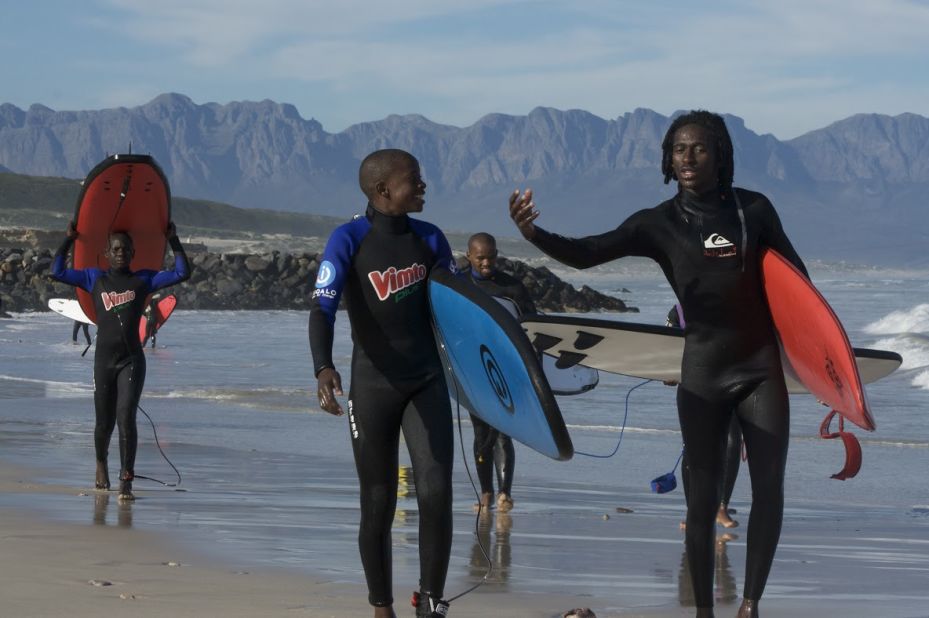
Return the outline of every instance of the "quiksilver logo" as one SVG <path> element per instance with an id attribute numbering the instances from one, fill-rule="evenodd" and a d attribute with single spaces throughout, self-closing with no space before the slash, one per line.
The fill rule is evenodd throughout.
<path id="1" fill-rule="evenodd" d="M 368 277 L 380 301 L 385 301 L 393 294 L 426 279 L 428 269 L 423 265 L 415 263 L 409 267 L 401 269 L 391 267 L 385 271 L 373 271 L 368 273 Z"/>
<path id="2" fill-rule="evenodd" d="M 135 293 L 132 289 L 128 291 L 119 293 L 113 292 L 101 292 L 101 296 L 105 310 L 109 311 L 114 307 L 128 303 L 135 299 Z"/>
<path id="3" fill-rule="evenodd" d="M 704 242 L 704 247 L 709 249 L 714 248 L 728 247 L 733 246 L 733 243 L 720 234 L 716 233 L 712 233 Z"/>

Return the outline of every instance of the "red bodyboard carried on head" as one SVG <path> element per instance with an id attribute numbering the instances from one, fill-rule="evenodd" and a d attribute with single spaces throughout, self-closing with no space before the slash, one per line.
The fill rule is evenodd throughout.
<path id="1" fill-rule="evenodd" d="M 75 210 L 74 223 L 78 236 L 74 243 L 73 268 L 78 269 L 94 268 L 109 269 L 109 264 L 105 254 L 109 236 L 112 232 L 124 231 L 132 238 L 135 254 L 130 266 L 132 271 L 145 269 L 162 270 L 167 243 L 166 231 L 170 219 L 170 189 L 165 175 L 152 157 L 145 155 L 120 154 L 108 157 L 94 168 L 85 179 Z M 77 289 L 78 300 L 84 313 L 96 323 L 96 312 L 90 293 Z"/>
<path id="2" fill-rule="evenodd" d="M 774 250 L 766 249 L 762 256 L 762 279 L 769 307 L 787 360 L 800 382 L 820 401 L 849 421 L 865 430 L 873 431 L 876 427 L 860 377 L 854 354 L 845 331 L 832 309 L 808 279 L 786 259 Z M 852 450 L 858 447 L 857 466 L 854 462 L 835 478 L 851 478 L 860 466 L 860 450 L 854 437 L 840 429 L 840 433 L 829 435 L 823 430 L 823 437 L 842 437 L 848 451 L 851 441 L 855 442 Z"/>

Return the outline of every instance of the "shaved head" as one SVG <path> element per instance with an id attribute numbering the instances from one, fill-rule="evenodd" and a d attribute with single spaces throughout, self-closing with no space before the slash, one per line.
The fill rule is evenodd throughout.
<path id="1" fill-rule="evenodd" d="M 376 185 L 380 182 L 385 182 L 390 174 L 400 166 L 411 163 L 418 163 L 415 157 L 406 151 L 398 149 L 383 149 L 371 153 L 362 161 L 359 171 L 359 184 L 362 191 L 369 200 L 373 201 L 376 190 Z"/>
<path id="2" fill-rule="evenodd" d="M 474 247 L 478 245 L 484 245 L 492 250 L 496 250 L 496 240 L 491 234 L 482 232 L 472 235 L 469 239 L 468 244 L 469 252 Z"/>

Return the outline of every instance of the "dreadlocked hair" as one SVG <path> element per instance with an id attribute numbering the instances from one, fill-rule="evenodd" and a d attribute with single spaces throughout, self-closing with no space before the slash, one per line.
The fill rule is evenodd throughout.
<path id="1" fill-rule="evenodd" d="M 668 129 L 662 143 L 662 164 L 661 169 L 664 176 L 664 183 L 668 184 L 674 177 L 672 162 L 672 150 L 675 133 L 681 128 L 687 125 L 697 125 L 708 131 L 714 140 L 715 151 L 718 167 L 718 187 L 723 190 L 730 189 L 733 183 L 734 169 L 734 161 L 732 141 L 724 121 L 720 115 L 704 110 L 694 110 L 676 118 Z"/>

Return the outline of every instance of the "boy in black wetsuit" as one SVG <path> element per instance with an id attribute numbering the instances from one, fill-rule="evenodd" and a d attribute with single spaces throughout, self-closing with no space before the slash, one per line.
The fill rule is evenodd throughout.
<path id="1" fill-rule="evenodd" d="M 504 513 L 514 508 L 511 493 L 515 462 L 515 450 L 511 438 L 483 421 L 474 414 L 470 414 L 474 433 L 474 457 L 481 489 L 481 497 L 477 508 L 489 509 L 493 503 L 494 495 L 493 475 L 496 467 L 498 493 L 496 501 L 497 509 Z M 487 294 L 512 301 L 521 315 L 535 313 L 535 307 L 528 292 L 519 280 L 497 269 L 498 253 L 495 238 L 487 233 L 478 233 L 471 236 L 468 243 L 467 259 L 470 265 L 469 275 L 472 281 Z"/>
<path id="2" fill-rule="evenodd" d="M 426 281 L 432 267 L 456 270 L 448 242 L 436 226 L 407 216 L 423 209 L 425 186 L 417 159 L 400 149 L 374 151 L 362 161 L 358 182 L 369 201 L 365 214 L 337 228 L 330 236 L 319 268 L 311 305 L 309 335 L 320 407 L 332 415 L 344 413 L 335 396 L 342 394 L 341 378 L 332 361 L 333 325 L 343 292 L 353 337 L 352 378 L 348 403 L 349 427 L 359 481 L 361 513 L 359 547 L 375 618 L 394 618 L 392 589 L 391 530 L 397 500 L 399 436 L 402 430 L 411 459 L 419 511 L 420 591 L 414 594 L 417 616 L 445 616 L 448 605 L 442 600 L 452 541 L 452 495 L 453 429 L 449 396 L 431 324 Z"/>
<path id="3" fill-rule="evenodd" d="M 99 489 L 110 489 L 107 460 L 109 444 L 114 427 L 118 425 L 121 464 L 119 500 L 133 500 L 132 485 L 137 444 L 136 414 L 145 379 L 146 363 L 138 333 L 139 323 L 148 295 L 159 289 L 179 283 L 189 278 L 189 264 L 172 222 L 166 232 L 175 257 L 175 269 L 171 271 L 129 270 L 134 251 L 132 238 L 123 231 L 110 234 L 106 254 L 110 267 L 107 271 L 95 268 L 77 270 L 66 268 L 66 256 L 77 235 L 72 223 L 68 226 L 67 237 L 56 253 L 52 273 L 55 279 L 87 291 L 93 299 L 97 316 L 97 338 L 94 366 L 94 396 L 96 419 L 94 437 L 97 468 L 95 486 Z"/>
<path id="4" fill-rule="evenodd" d="M 783 517 L 783 487 L 789 432 L 789 409 L 777 338 L 762 287 L 760 265 L 763 249 L 775 249 L 806 274 L 804 266 L 789 241 L 771 203 L 761 194 L 732 187 L 734 169 L 731 139 L 721 116 L 700 110 L 676 118 L 664 137 L 662 168 L 666 183 L 673 179 L 678 182 L 678 195 L 655 207 L 636 212 L 613 231 L 574 240 L 545 231 L 533 224 L 538 215 L 530 190 L 510 195 L 510 215 L 524 237 L 555 259 L 581 269 L 629 255 L 648 257 L 658 262 L 683 308 L 687 320 L 681 382 L 677 392 L 679 418 L 690 475 L 685 543 L 692 576 L 698 617 L 712 617 L 715 529 L 726 437 L 733 412 L 738 416 L 747 451 L 753 498 L 748 527 L 746 574 L 739 618 L 755 617 L 776 550 Z"/>

